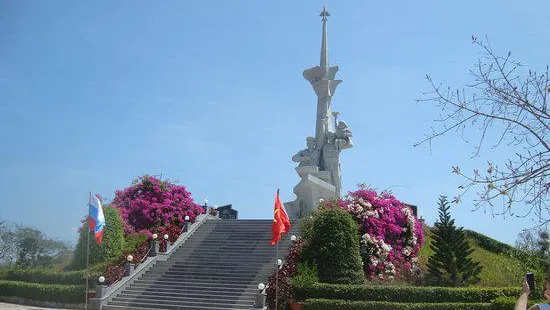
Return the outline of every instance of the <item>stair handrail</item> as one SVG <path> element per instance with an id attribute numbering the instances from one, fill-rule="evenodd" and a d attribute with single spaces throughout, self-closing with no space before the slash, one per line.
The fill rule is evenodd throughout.
<path id="1" fill-rule="evenodd" d="M 134 267 L 140 266 L 143 261 L 148 257 L 149 257 L 149 254 L 154 245 L 155 244 L 151 243 L 147 252 L 144 256 Z M 126 269 L 119 278 L 115 281 L 110 284 L 113 285 L 118 282 L 124 277 L 126 276 Z"/>
<path id="2" fill-rule="evenodd" d="M 149 257 L 148 255 L 154 245 L 152 244 L 147 253 L 142 259 L 137 267 L 131 275 L 127 276 L 123 276 L 115 282 L 114 282 L 106 288 L 105 293 L 99 298 L 93 298 L 97 299 L 99 304 L 101 305 L 124 285 L 137 275 L 144 269 L 155 261 L 162 256 L 158 255 L 153 257 Z M 157 254 L 171 254 L 175 248 L 176 248 L 182 243 L 189 238 L 189 237 L 202 223 L 208 219 L 214 219 L 219 220 L 219 218 L 213 216 L 208 214 L 200 214 L 195 218 L 195 222 L 191 224 L 186 233 L 181 234 L 167 252 Z"/>

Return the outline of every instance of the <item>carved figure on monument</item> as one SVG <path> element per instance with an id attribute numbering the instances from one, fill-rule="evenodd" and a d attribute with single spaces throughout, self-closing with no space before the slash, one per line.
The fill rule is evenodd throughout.
<path id="1" fill-rule="evenodd" d="M 339 121 L 337 126 L 336 129 L 336 139 L 335 143 L 337 147 L 339 150 L 344 149 L 351 148 L 353 145 L 352 139 L 351 139 L 353 135 L 346 122 L 344 121 Z"/>
<path id="2" fill-rule="evenodd" d="M 306 140 L 307 148 L 296 153 L 292 158 L 293 161 L 299 163 L 298 167 L 311 166 L 318 167 L 319 153 L 315 146 L 315 138 L 311 137 L 307 137 Z"/>

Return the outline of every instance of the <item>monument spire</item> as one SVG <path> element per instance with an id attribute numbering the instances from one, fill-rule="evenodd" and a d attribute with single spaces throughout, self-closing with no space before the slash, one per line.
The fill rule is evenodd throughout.
<path id="1" fill-rule="evenodd" d="M 331 15 L 327 12 L 327 5 L 324 5 L 323 10 L 320 14 L 322 18 L 323 23 L 322 40 L 321 50 L 320 63 L 320 67 L 324 68 L 328 68 L 329 67 L 328 58 L 327 35 L 327 17 Z"/>
<path id="2" fill-rule="evenodd" d="M 290 216 L 294 218 L 307 214 L 316 208 L 319 203 L 319 199 L 336 198 L 340 197 L 341 191 L 341 179 L 340 152 L 353 146 L 351 131 L 345 122 L 338 119 L 338 112 L 333 111 L 331 101 L 337 87 L 342 81 L 334 78 L 338 70 L 338 66 L 330 66 L 328 54 L 327 33 L 327 20 L 329 15 L 326 4 L 320 14 L 323 23 L 320 61 L 319 65 L 303 71 L 303 76 L 312 86 L 317 98 L 315 135 L 306 138 L 307 148 L 299 151 L 292 157 L 293 161 L 299 163 L 296 171 L 302 180 L 293 189 L 298 199 L 284 204 L 290 211 Z"/>

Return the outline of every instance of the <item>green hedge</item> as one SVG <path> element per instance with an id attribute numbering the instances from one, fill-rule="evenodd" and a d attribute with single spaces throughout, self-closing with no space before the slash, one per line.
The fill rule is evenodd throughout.
<path id="1" fill-rule="evenodd" d="M 541 271 L 545 273 L 550 267 L 550 262 L 547 261 L 536 255 L 532 253 L 526 252 L 521 251 L 516 248 L 509 245 L 496 240 L 474 231 L 468 230 L 464 230 L 467 236 L 481 247 L 491 252 L 499 254 L 505 254 L 509 255 L 514 258 L 523 263 L 525 267 L 537 269 L 541 269 Z M 544 277 L 544 274 L 541 275 Z"/>
<path id="2" fill-rule="evenodd" d="M 362 301 L 355 301 L 327 299 L 307 299 L 301 309 L 308 310 L 335 310 L 333 309 L 343 310 L 424 310 L 490 310 L 494 309 L 491 303 L 412 303 L 390 302 Z"/>
<path id="3" fill-rule="evenodd" d="M 83 303 L 84 297 L 85 286 L 79 285 L 70 285 L 48 284 L 31 283 L 15 281 L 0 280 L 0 296 L 12 296 L 26 298 L 34 300 L 49 301 L 64 303 Z"/>
<path id="4" fill-rule="evenodd" d="M 317 283 L 309 287 L 299 287 L 293 286 L 293 291 L 297 300 L 304 300 L 312 298 L 320 298 L 362 301 L 366 300 L 371 301 L 388 301 L 392 302 L 425 303 L 439 303 L 452 302 L 475 303 L 488 303 L 492 300 L 498 297 L 509 296 L 519 296 L 520 292 L 520 288 L 487 288 L 471 287 L 467 288 L 433 287 L 393 286 L 376 286 L 350 285 Z"/>
<path id="5" fill-rule="evenodd" d="M 123 221 L 118 209 L 106 205 L 103 209 L 106 222 L 102 245 L 96 245 L 94 233 L 89 231 L 87 221 L 83 223 L 80 233 L 78 242 L 74 252 L 73 259 L 70 266 L 72 270 L 81 270 L 86 268 L 87 254 L 87 239 L 89 233 L 90 239 L 90 255 L 89 260 L 90 266 L 105 262 L 113 262 L 120 258 L 123 253 L 125 243 L 124 234 Z"/>
<path id="6" fill-rule="evenodd" d="M 478 245 L 487 250 L 491 252 L 499 254 L 504 253 L 509 253 L 515 249 L 515 248 L 507 244 L 494 239 L 474 231 L 468 230 L 464 230 L 465 234 L 471 239 L 475 241 Z"/>
<path id="7" fill-rule="evenodd" d="M 515 304 L 517 300 L 517 297 L 501 297 L 494 299 L 491 303 L 493 304 L 493 308 L 495 309 L 504 310 L 514 310 Z M 548 303 L 548 300 L 534 300 L 536 301 L 529 300 L 528 307 L 530 307 L 535 304 L 538 303 Z"/>
<path id="8" fill-rule="evenodd" d="M 37 283 L 52 284 L 75 285 L 80 285 L 85 284 L 85 271 L 57 271 L 34 269 L 25 269 L 16 268 L 12 269 L 8 269 L 3 278 L 4 280 L 19 281 Z"/>

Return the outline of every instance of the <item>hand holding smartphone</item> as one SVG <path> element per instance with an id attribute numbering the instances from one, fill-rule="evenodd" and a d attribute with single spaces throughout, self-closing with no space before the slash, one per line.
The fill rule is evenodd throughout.
<path id="1" fill-rule="evenodd" d="M 534 274 L 532 272 L 528 272 L 526 275 L 526 280 L 528 283 L 530 292 L 533 292 L 535 289 L 535 283 Z"/>

